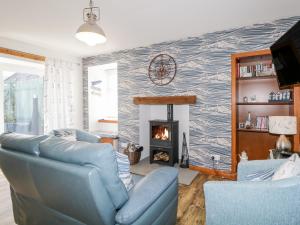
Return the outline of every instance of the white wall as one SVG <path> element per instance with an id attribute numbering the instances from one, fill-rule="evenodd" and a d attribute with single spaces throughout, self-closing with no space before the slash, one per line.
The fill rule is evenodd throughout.
<path id="1" fill-rule="evenodd" d="M 52 57 L 64 59 L 68 61 L 76 62 L 81 63 L 81 58 L 79 57 L 75 57 L 65 53 L 64 51 L 54 51 L 50 49 L 45 48 L 41 46 L 34 45 L 6 38 L 0 37 L 0 47 L 2 47 L 10 49 L 24 52 L 28 53 L 35 54 L 47 57 Z"/>
<path id="2" fill-rule="evenodd" d="M 81 58 L 68 55 L 63 52 L 49 50 L 40 46 L 37 46 L 22 42 L 4 38 L 0 38 L 0 47 L 2 47 L 10 49 L 39 55 L 47 57 L 58 58 L 63 60 L 80 64 L 78 71 L 73 79 L 73 93 L 75 94 L 74 99 L 75 99 L 74 106 L 75 115 L 74 122 L 75 127 L 79 129 L 83 129 L 83 99 L 82 76 L 82 62 Z M 0 104 L 2 108 L 3 100 L 0 99 Z M 1 93 L 3 92 L 3 88 L 0 86 Z M 0 118 L 3 118 L 3 115 L 0 114 Z"/>
<path id="3" fill-rule="evenodd" d="M 167 120 L 167 105 L 140 105 L 139 108 L 139 144 L 144 147 L 141 158 L 145 158 L 149 156 L 149 139 L 150 135 L 149 120 L 153 120 L 157 119 L 162 120 Z M 179 120 L 179 159 L 181 158 L 182 146 L 183 132 L 187 133 L 186 134 L 187 144 L 189 149 L 189 105 L 173 105 L 174 120 Z"/>

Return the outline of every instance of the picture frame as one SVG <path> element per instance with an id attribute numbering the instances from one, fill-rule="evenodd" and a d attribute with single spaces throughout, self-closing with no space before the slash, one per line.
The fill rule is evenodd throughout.
<path id="1" fill-rule="evenodd" d="M 239 124 L 239 128 L 242 129 L 246 128 L 245 127 L 245 123 L 241 122 Z"/>
<path id="2" fill-rule="evenodd" d="M 267 130 L 268 128 L 268 116 L 257 116 L 256 119 L 256 123 L 255 128 L 261 130 Z"/>

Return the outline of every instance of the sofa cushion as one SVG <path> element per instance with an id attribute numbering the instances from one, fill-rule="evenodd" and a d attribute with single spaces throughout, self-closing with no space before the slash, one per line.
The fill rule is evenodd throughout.
<path id="1" fill-rule="evenodd" d="M 63 138 L 64 139 L 71 141 L 75 141 L 76 140 L 76 136 L 75 129 L 55 129 L 57 130 L 53 130 L 53 132 L 52 132 L 54 136 Z"/>
<path id="2" fill-rule="evenodd" d="M 40 157 L 51 159 L 63 162 L 75 164 L 83 166 L 89 166 L 97 168 L 99 172 L 101 179 L 105 186 L 117 210 L 128 200 L 128 194 L 126 189 L 122 182 L 118 176 L 118 171 L 116 159 L 113 148 L 110 144 L 98 144 L 76 141 L 70 141 L 60 138 L 52 136 L 40 143 Z"/>
<path id="3" fill-rule="evenodd" d="M 44 140 L 48 138 L 48 136 L 46 135 L 34 136 L 36 135 L 29 135 L 13 133 L 5 133 L 1 135 L 1 145 L 4 149 L 16 151 L 38 156 L 40 154 L 39 147 L 39 143 Z"/>
<path id="4" fill-rule="evenodd" d="M 127 155 L 123 154 L 119 152 L 115 151 L 116 158 L 118 167 L 118 174 L 123 183 L 128 191 L 134 186 L 134 181 L 131 173 L 130 172 L 130 163 Z"/>
<path id="5" fill-rule="evenodd" d="M 100 137 L 85 131 L 80 130 L 76 130 L 76 137 L 77 141 L 82 141 L 92 143 L 99 143 L 100 139 Z"/>

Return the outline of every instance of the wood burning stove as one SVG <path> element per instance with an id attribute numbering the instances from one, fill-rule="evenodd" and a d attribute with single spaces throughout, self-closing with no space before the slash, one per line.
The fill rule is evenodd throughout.
<path id="1" fill-rule="evenodd" d="M 150 163 L 154 163 L 153 162 L 172 166 L 176 163 L 178 163 L 178 136 L 179 122 L 173 120 L 173 105 L 168 105 L 168 120 L 153 120 L 149 121 L 150 123 Z"/>

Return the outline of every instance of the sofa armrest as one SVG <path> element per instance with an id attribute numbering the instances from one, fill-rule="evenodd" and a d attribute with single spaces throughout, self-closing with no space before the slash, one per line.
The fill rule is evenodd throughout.
<path id="1" fill-rule="evenodd" d="M 204 186 L 206 213 L 206 224 L 209 225 L 234 224 L 262 224 L 266 225 L 283 224 L 295 225 L 300 223 L 300 215 L 298 212 L 300 201 L 300 195 L 294 193 L 299 193 L 300 183 L 300 177 L 291 178 L 275 181 L 264 181 L 260 182 L 248 181 L 236 181 L 206 182 Z"/>
<path id="2" fill-rule="evenodd" d="M 273 168 L 276 169 L 287 160 L 285 159 L 281 159 L 277 160 L 255 160 L 244 162 L 240 162 L 238 165 L 238 176 L 237 180 L 242 180 L 248 175 L 256 172 L 259 171 Z"/>
<path id="3" fill-rule="evenodd" d="M 172 167 L 164 167 L 155 170 L 149 174 L 136 184 L 131 191 L 129 199 L 124 205 L 117 213 L 116 218 L 116 222 L 119 224 L 125 225 L 133 223 L 136 220 L 159 198 L 162 194 L 166 192 L 169 186 L 176 182 L 177 184 L 178 170 Z"/>

